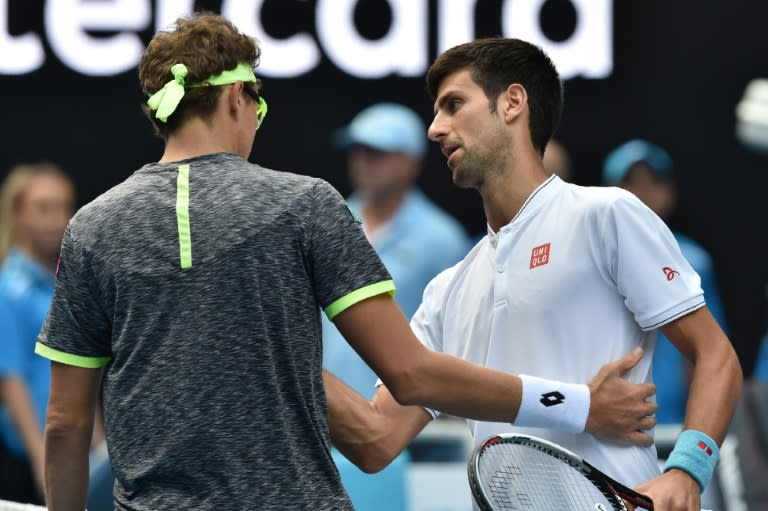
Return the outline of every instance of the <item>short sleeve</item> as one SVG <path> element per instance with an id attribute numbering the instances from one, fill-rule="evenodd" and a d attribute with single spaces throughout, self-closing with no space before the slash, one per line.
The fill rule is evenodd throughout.
<path id="1" fill-rule="evenodd" d="M 308 258 L 318 300 L 330 320 L 348 307 L 373 296 L 385 293 L 394 294 L 395 287 L 390 275 L 364 234 L 356 217 L 352 214 L 343 198 L 331 185 L 319 179 L 313 189 L 312 204 L 309 209 Z"/>
<path id="2" fill-rule="evenodd" d="M 443 306 L 447 289 L 454 271 L 455 266 L 442 272 L 431 281 L 424 290 L 422 302 L 410 322 L 411 329 L 424 346 L 435 352 L 443 352 L 443 345 L 442 341 L 443 335 Z M 424 409 L 434 418 L 440 415 L 439 411 L 425 407 Z"/>
<path id="3" fill-rule="evenodd" d="M 426 287 L 423 294 L 422 301 L 410 323 L 411 328 L 416 336 L 428 349 L 438 352 L 443 352 L 442 338 L 443 334 L 442 323 L 443 307 L 447 290 L 455 268 L 455 266 L 445 270 L 432 279 Z"/>
<path id="4" fill-rule="evenodd" d="M 6 294 L 0 294 L 0 377 L 11 375 L 22 375 L 23 366 L 23 347 L 29 343 L 32 339 L 23 340 L 21 332 L 18 323 L 18 318 L 14 313 L 14 307 L 10 300 Z"/>
<path id="5" fill-rule="evenodd" d="M 625 193 L 610 204 L 607 213 L 602 219 L 602 237 L 608 270 L 628 308 L 641 328 L 646 331 L 658 328 L 705 305 L 699 276 L 683 256 L 673 234 L 660 218 L 631 193 Z"/>
<path id="6" fill-rule="evenodd" d="M 111 323 L 104 312 L 105 304 L 98 290 L 99 278 L 105 278 L 94 269 L 94 262 L 85 250 L 71 235 L 70 226 L 64 234 L 57 273 L 57 279 L 51 306 L 37 341 L 35 352 L 48 359 L 70 365 L 88 368 L 97 368 L 106 365 L 111 359 Z"/>
<path id="7" fill-rule="evenodd" d="M 701 285 L 708 308 L 714 318 L 723 330 L 727 333 L 727 326 L 720 296 L 718 289 L 714 267 L 712 260 L 708 252 L 701 246 L 691 239 L 676 232 L 675 237 L 684 256 L 699 275 L 701 279 Z"/>

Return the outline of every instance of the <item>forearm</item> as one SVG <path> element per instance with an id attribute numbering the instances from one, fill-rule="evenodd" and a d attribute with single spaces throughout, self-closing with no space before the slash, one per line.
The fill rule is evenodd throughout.
<path id="1" fill-rule="evenodd" d="M 388 465 L 400 453 L 432 418 L 422 407 L 401 407 L 392 397 L 388 390 L 381 386 L 372 401 L 367 401 L 348 386 L 332 375 L 323 371 L 328 403 L 331 439 L 337 449 L 362 470 L 369 473 L 379 471 Z"/>
<path id="2" fill-rule="evenodd" d="M 693 369 L 688 401 L 683 429 L 665 465 L 665 478 L 681 478 L 689 482 L 689 494 L 704 490 L 712 477 L 718 458 L 717 444 L 722 444 L 741 390 L 743 377 L 738 359 L 728 339 L 714 320 L 705 306 L 663 327 L 664 333 L 692 363 Z M 694 485 L 687 478 L 696 481 Z"/>
<path id="3" fill-rule="evenodd" d="M 42 460 L 43 448 L 43 435 L 25 383 L 21 378 L 12 376 L 0 378 L 0 399 L 7 409 L 15 428 L 19 435 L 30 459 L 36 464 Z"/>
<path id="4" fill-rule="evenodd" d="M 414 335 L 401 311 L 389 297 L 374 297 L 355 305 L 335 318 L 336 325 L 353 347 L 381 378 L 399 404 L 407 406 L 414 405 L 425 406 L 455 415 L 480 420 L 510 422 L 516 417 L 522 395 L 520 378 L 498 371 L 493 371 L 443 353 L 434 352 L 424 347 Z"/>
<path id="5" fill-rule="evenodd" d="M 685 420 L 683 429 L 693 429 L 702 431 L 721 444 L 725 436 L 742 387 L 743 378 L 741 368 L 736 355 L 728 341 L 720 343 L 717 349 L 699 355 L 693 362 L 693 369 Z"/>
<path id="6" fill-rule="evenodd" d="M 85 509 L 87 498 L 89 468 L 88 457 L 92 428 L 92 424 L 70 429 L 50 427 L 46 428 L 45 437 L 45 489 L 47 506 L 50 511 L 81 511 Z"/>
<path id="7" fill-rule="evenodd" d="M 671 481 L 677 495 L 688 495 L 691 503 L 690 508 L 698 509 L 698 494 L 706 489 L 714 472 L 718 458 L 718 445 L 722 445 L 742 386 L 742 375 L 739 363 L 730 344 L 726 341 L 712 345 L 705 351 L 697 351 L 697 356 L 692 358 L 693 368 L 692 379 L 683 430 L 677 440 L 674 449 L 668 458 L 664 468 L 665 473 L 659 480 Z M 658 498 L 654 495 L 654 500 L 663 505 L 664 497 Z"/>
<path id="8" fill-rule="evenodd" d="M 432 352 L 424 349 L 413 364 L 414 369 L 407 379 L 407 386 L 400 385 L 400 390 L 396 398 L 403 404 L 420 404 L 453 415 L 482 421 L 501 422 L 514 422 L 519 409 L 522 397 L 522 382 L 518 376 L 486 368 L 454 357 L 444 353 Z"/>
<path id="9" fill-rule="evenodd" d="M 707 309 L 703 307 L 663 327 L 663 332 L 688 359 L 692 366 L 691 379 L 684 428 L 703 432 L 719 444 L 723 441 L 726 433 L 742 387 L 743 376 L 737 356 L 729 340 Z"/>
<path id="10" fill-rule="evenodd" d="M 371 403 L 358 394 L 352 389 L 329 373 L 324 370 L 323 374 L 328 404 L 328 415 L 331 440 L 335 447 L 351 461 L 359 466 L 367 464 L 367 458 L 372 454 L 377 452 L 375 439 L 376 413 Z"/>
<path id="11" fill-rule="evenodd" d="M 90 443 L 94 425 L 94 413 L 100 381 L 101 369 L 88 369 L 52 362 L 51 367 L 51 389 L 47 412 L 47 418 L 45 436 L 45 489 L 47 505 L 50 511 L 82 511 L 86 506 L 89 470 L 88 461 Z"/>

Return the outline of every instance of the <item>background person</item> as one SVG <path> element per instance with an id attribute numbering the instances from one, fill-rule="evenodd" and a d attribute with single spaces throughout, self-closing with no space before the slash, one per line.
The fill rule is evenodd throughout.
<path id="1" fill-rule="evenodd" d="M 760 342 L 760 345 L 752 375 L 751 375 L 754 380 L 764 383 L 768 383 L 768 330 Z M 766 286 L 766 295 L 768 298 L 768 286 Z"/>
<path id="2" fill-rule="evenodd" d="M 49 307 L 54 288 L 56 263 L 64 230 L 74 211 L 75 191 L 70 178 L 57 166 L 51 163 L 31 163 L 16 166 L 7 175 L 0 190 L 0 324 L 0 499 L 39 504 L 43 502 L 43 433 L 50 381 L 50 363 L 34 354 L 34 343 Z"/>
<path id="3" fill-rule="evenodd" d="M 622 144 L 607 155 L 604 163 L 602 180 L 604 185 L 621 187 L 631 192 L 663 220 L 667 220 L 675 208 L 677 201 L 677 189 L 673 162 L 668 152 L 660 146 L 642 139 L 633 139 Z M 664 424 L 682 424 L 684 420 L 691 373 L 690 363 L 660 330 L 657 336 L 653 362 L 653 378 L 658 387 L 656 397 L 659 407 L 656 416 L 658 422 Z M 677 231 L 672 231 L 683 255 L 700 277 L 702 290 L 709 310 L 722 329 L 726 331 L 726 321 L 717 285 L 713 262 L 708 252 L 691 238 Z"/>
<path id="4" fill-rule="evenodd" d="M 545 148 L 543 156 L 543 165 L 546 172 L 558 175 L 564 181 L 570 181 L 572 176 L 572 163 L 570 154 L 564 145 L 559 141 L 555 139 L 550 139 Z"/>

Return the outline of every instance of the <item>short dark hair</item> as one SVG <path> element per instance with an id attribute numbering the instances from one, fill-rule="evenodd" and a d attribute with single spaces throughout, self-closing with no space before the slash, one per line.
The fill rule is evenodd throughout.
<path id="1" fill-rule="evenodd" d="M 139 65 L 139 78 L 143 91 L 148 95 L 156 93 L 172 78 L 171 67 L 179 62 L 185 64 L 189 71 L 187 83 L 201 82 L 211 76 L 234 68 L 241 62 L 247 62 L 255 68 L 259 62 L 260 50 L 254 39 L 240 32 L 233 23 L 220 15 L 204 12 L 199 12 L 187 17 L 179 18 L 170 31 L 160 31 L 153 38 L 144 52 Z M 187 120 L 196 116 L 205 118 L 214 112 L 221 91 L 221 87 L 200 87 L 186 90 L 185 96 L 167 123 L 159 122 L 154 116 L 154 112 L 145 106 L 144 109 L 159 136 L 166 138 Z"/>
<path id="2" fill-rule="evenodd" d="M 518 39 L 494 37 L 479 39 L 453 47 L 440 55 L 429 68 L 426 79 L 428 91 L 434 101 L 442 80 L 448 75 L 461 69 L 468 68 L 474 81 L 482 88 L 489 101 L 492 111 L 495 111 L 495 100 L 510 84 L 517 83 L 523 86 L 527 92 L 530 115 L 529 126 L 532 144 L 543 155 L 546 144 L 559 126 L 563 107 L 563 86 L 556 69 L 550 58 L 539 47 Z"/>

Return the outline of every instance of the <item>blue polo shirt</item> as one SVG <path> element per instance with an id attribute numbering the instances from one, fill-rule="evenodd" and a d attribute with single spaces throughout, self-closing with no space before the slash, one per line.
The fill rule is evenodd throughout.
<path id="1" fill-rule="evenodd" d="M 461 260 L 466 253 L 468 238 L 462 225 L 453 217 L 441 209 L 417 189 L 411 189 L 390 221 L 377 232 L 376 237 L 371 243 L 397 285 L 396 301 L 408 319 L 415 313 L 422 300 L 424 288 L 437 274 Z M 324 318 L 323 325 L 323 366 L 365 397 L 370 398 L 375 392 L 376 375 L 349 345 L 331 322 Z M 352 195 L 347 201 L 350 210 L 361 216 L 362 204 L 358 196 Z"/>
<path id="2" fill-rule="evenodd" d="M 52 272 L 16 249 L 12 249 L 8 254 L 0 269 L 0 378 L 12 376 L 22 378 L 26 384 L 42 431 L 45 423 L 45 416 L 50 384 L 50 361 L 34 354 L 35 341 L 48 312 L 55 284 L 55 277 Z M 10 451 L 23 459 L 27 458 L 22 440 L 17 433 L 6 408 L 0 402 L 0 433 L 3 441 Z"/>

